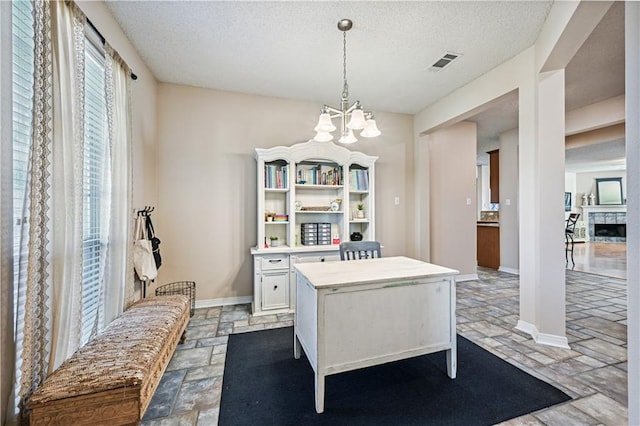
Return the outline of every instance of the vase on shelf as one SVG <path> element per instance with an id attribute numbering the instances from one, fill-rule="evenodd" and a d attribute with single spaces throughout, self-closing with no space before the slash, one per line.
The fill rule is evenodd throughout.
<path id="1" fill-rule="evenodd" d="M 589 195 L 589 205 L 593 206 L 594 204 L 595 206 L 595 197 L 593 193 Z"/>

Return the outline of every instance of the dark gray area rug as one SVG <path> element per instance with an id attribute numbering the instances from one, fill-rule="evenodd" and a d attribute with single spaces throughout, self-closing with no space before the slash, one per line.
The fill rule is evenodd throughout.
<path id="1" fill-rule="evenodd" d="M 463 425 L 491 425 L 569 400 L 569 396 L 556 388 L 520 370 L 462 337 L 458 335 L 458 363 L 457 378 L 452 380 L 447 376 L 445 352 L 437 353 L 329 376 L 325 380 L 325 413 L 315 413 L 314 396 L 314 372 L 305 356 L 298 360 L 293 359 L 293 327 L 262 331 L 230 335 L 228 343 L 219 420 L 220 426 L 239 425 Z"/>

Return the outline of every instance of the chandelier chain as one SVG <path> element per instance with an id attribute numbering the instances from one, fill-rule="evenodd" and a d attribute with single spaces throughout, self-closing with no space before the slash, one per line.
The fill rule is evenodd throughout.
<path id="1" fill-rule="evenodd" d="M 343 89 L 342 98 L 347 100 L 348 96 L 348 87 L 346 71 L 347 64 L 346 45 L 346 31 L 344 31 L 343 34 Z"/>
<path id="2" fill-rule="evenodd" d="M 341 136 L 339 140 L 340 143 L 349 144 L 356 142 L 357 140 L 353 132 L 355 130 L 361 130 L 360 136 L 368 138 L 379 136 L 381 133 L 377 127 L 375 120 L 372 113 L 364 110 L 359 101 L 355 101 L 352 105 L 349 105 L 349 91 L 347 79 L 347 47 L 346 32 L 352 28 L 353 24 L 350 19 L 341 19 L 337 25 L 338 29 L 343 32 L 343 83 L 342 98 L 340 104 L 340 108 L 335 108 L 326 104 L 322 107 L 318 123 L 314 129 L 317 133 L 313 140 L 320 142 L 327 142 L 333 139 L 331 133 L 338 128 L 333 124 L 332 119 L 339 117 L 341 122 Z"/>

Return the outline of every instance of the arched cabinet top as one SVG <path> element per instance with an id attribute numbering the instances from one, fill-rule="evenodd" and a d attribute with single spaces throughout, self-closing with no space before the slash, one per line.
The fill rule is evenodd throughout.
<path id="1" fill-rule="evenodd" d="M 350 158 L 349 164 L 357 164 L 364 167 L 372 167 L 378 158 L 377 156 L 370 156 L 365 154 L 361 152 L 352 152 Z"/>
<path id="2" fill-rule="evenodd" d="M 302 161 L 313 160 L 322 160 L 334 162 L 344 166 L 355 163 L 368 167 L 372 166 L 378 157 L 367 155 L 361 152 L 355 152 L 347 149 L 332 142 L 320 142 L 313 140 L 288 146 L 278 146 L 271 148 L 255 148 L 255 158 L 267 162 L 271 161 L 282 160 L 292 163 L 298 163 Z"/>

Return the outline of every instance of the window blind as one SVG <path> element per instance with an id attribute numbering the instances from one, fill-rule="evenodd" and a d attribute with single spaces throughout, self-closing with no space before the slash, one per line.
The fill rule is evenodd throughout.
<path id="1" fill-rule="evenodd" d="M 85 43 L 85 136 L 83 189 L 83 252 L 82 319 L 82 339 L 83 345 L 90 338 L 99 308 L 101 277 L 103 268 L 102 255 L 106 245 L 104 226 L 101 220 L 103 215 L 108 214 L 105 210 L 107 206 L 105 202 L 108 188 L 105 184 L 105 168 L 107 159 L 106 152 L 108 145 L 106 100 L 105 95 L 105 60 L 103 52 L 87 39 Z"/>
<path id="2" fill-rule="evenodd" d="M 17 315 L 15 331 L 16 353 L 16 372 L 17 384 L 20 380 L 22 360 L 21 356 L 22 350 L 24 315 L 25 287 L 19 285 L 19 280 L 26 280 L 26 263 L 20 269 L 21 229 L 26 234 L 28 230 L 28 218 L 23 216 L 23 207 L 25 197 L 29 150 L 31 134 L 34 62 L 34 38 L 32 13 L 33 7 L 31 1 L 13 1 L 12 6 L 12 132 L 13 170 L 13 225 L 14 293 L 14 311 Z M 16 391 L 16 406 L 18 401 L 18 396 Z"/>

